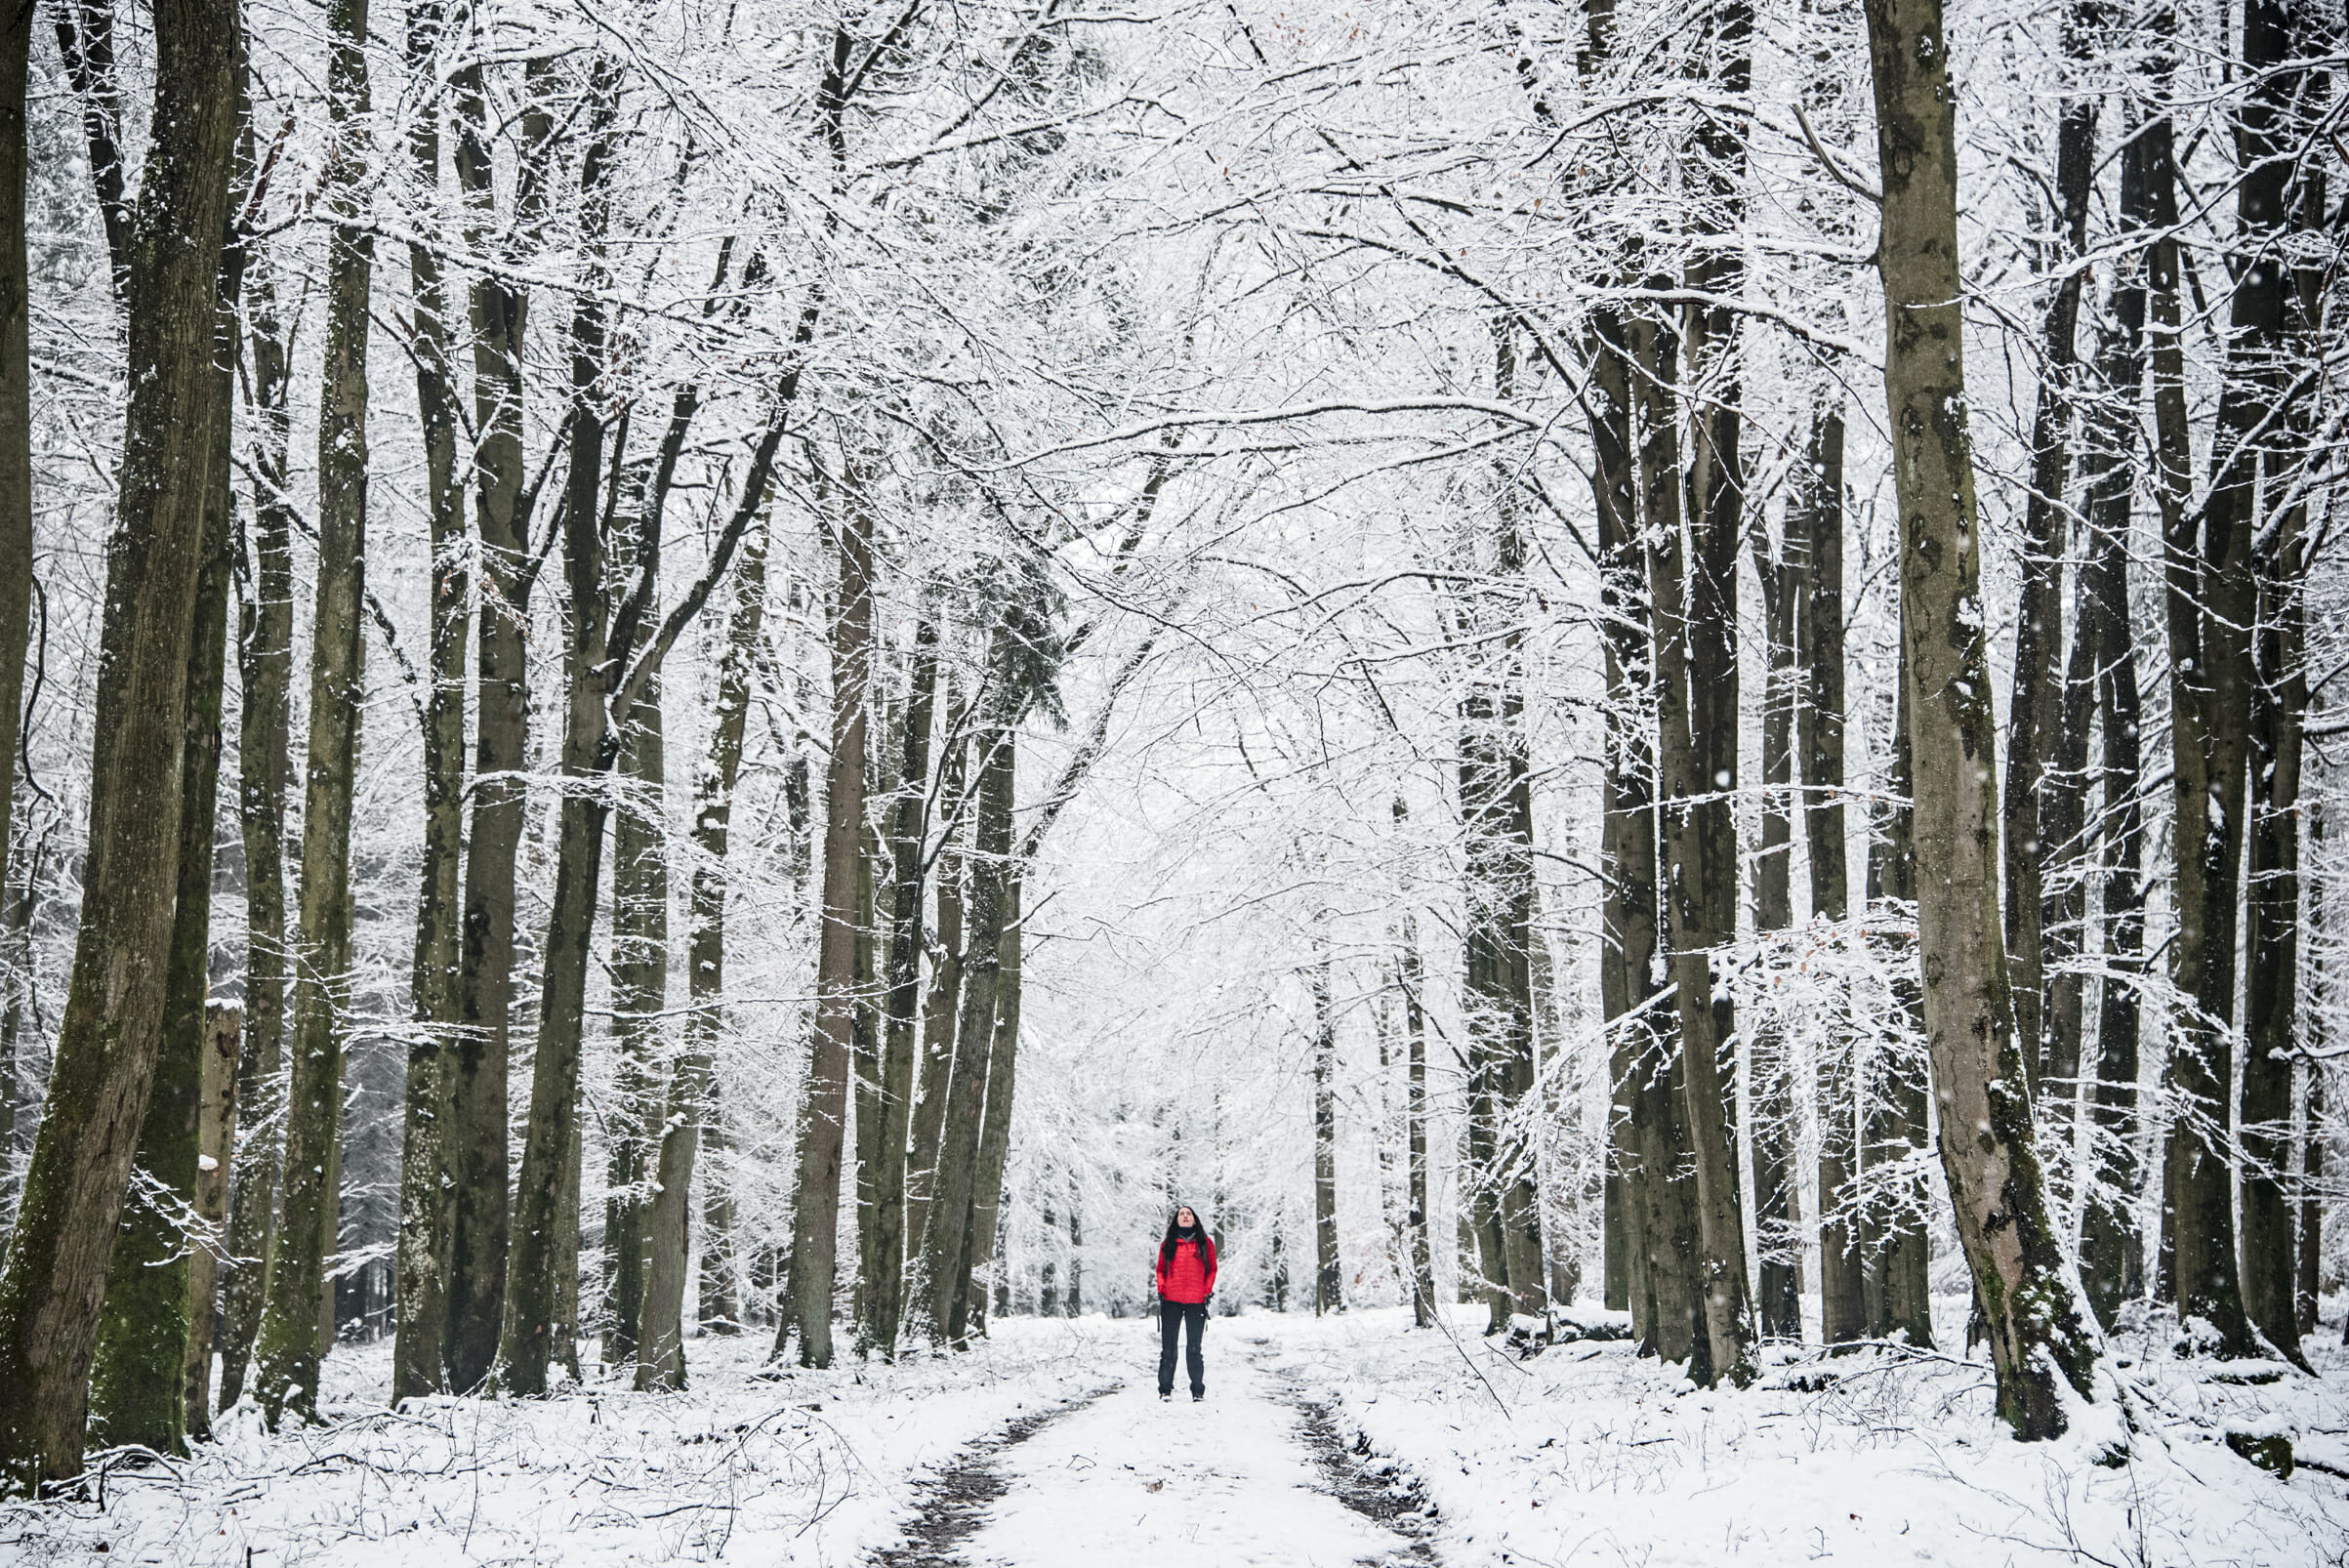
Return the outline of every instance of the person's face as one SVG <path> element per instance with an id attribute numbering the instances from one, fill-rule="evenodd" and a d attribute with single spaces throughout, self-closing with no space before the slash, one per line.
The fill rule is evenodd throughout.
<path id="1" fill-rule="evenodd" d="M 1178 1225 L 1185 1226 L 1195 1226 L 1197 1222 L 1193 1210 L 1186 1206 L 1178 1208 L 1176 1218 Z"/>

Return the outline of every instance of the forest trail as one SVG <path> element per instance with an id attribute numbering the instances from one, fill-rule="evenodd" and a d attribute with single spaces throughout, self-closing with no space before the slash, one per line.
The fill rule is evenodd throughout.
<path id="1" fill-rule="evenodd" d="M 941 1472 L 908 1537 L 922 1549 L 879 1558 L 884 1565 L 966 1563 L 972 1568 L 1199 1568 L 1203 1564 L 1263 1564 L 1298 1568 L 1432 1563 L 1425 1545 L 1380 1520 L 1393 1513 L 1387 1494 L 1356 1477 L 1325 1411 L 1303 1401 L 1247 1352 L 1266 1342 L 1209 1331 L 1209 1398 L 1196 1404 L 1179 1384 L 1174 1401 L 1162 1403 L 1155 1393 L 1155 1335 L 1136 1332 L 1125 1384 L 1064 1413 L 1017 1424 L 980 1456 Z"/>

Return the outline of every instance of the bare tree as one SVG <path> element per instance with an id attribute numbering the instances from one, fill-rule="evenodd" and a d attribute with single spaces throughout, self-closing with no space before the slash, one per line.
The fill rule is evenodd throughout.
<path id="1" fill-rule="evenodd" d="M 1995 851 L 1997 741 L 1980 597 L 1979 535 L 1966 410 L 1957 221 L 1955 96 L 1939 0 L 1871 0 L 1868 17 L 1882 190 L 1881 272 L 1887 320 L 1886 378 L 1902 527 L 1903 676 L 1915 767 L 1915 839 L 1924 1010 L 1942 1135 L 1941 1148 L 1965 1257 L 1989 1332 L 2000 1414 L 2026 1440 L 2059 1435 L 2067 1425 L 2059 1379 L 2086 1399 L 2100 1340 L 2074 1289 L 2062 1246 L 2050 1223 L 2005 970 Z"/>

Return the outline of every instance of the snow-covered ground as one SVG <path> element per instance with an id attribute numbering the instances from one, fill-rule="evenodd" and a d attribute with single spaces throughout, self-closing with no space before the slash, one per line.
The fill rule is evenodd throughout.
<path id="1" fill-rule="evenodd" d="M 1902 1352 L 1780 1356 L 1750 1390 L 1700 1391 L 1621 1341 L 1567 1343 L 1524 1363 L 1474 1338 L 1483 1310 L 1456 1314 L 1451 1336 L 1413 1333 L 1401 1314 L 1374 1312 L 1290 1327 L 1275 1336 L 1282 1372 L 1332 1387 L 1377 1463 L 1392 1462 L 1416 1477 L 1442 1517 L 1436 1546 L 1444 1562 L 1643 1567 L 1732 1562 L 1992 1565 L 2044 1563 L 2270 1568 L 2349 1561 L 2349 1360 L 2332 1330 L 2308 1341 L 2319 1376 L 2249 1384 L 2215 1381 L 2242 1369 L 2146 1354 L 2152 1333 L 2116 1339 L 2109 1359 L 2134 1419 L 2123 1464 L 2097 1465 L 2112 1428 L 2097 1412 L 2069 1439 L 2040 1446 L 2015 1443 L 1996 1420 L 1986 1366 Z M 2292 1431 L 2300 1453 L 2333 1471 L 2301 1468 L 2288 1483 L 2251 1466 L 2223 1444 L 2226 1431 Z M 1963 1300 L 1939 1302 L 1953 1341 L 1962 1337 Z"/>
<path id="2" fill-rule="evenodd" d="M 243 1412 L 190 1461 L 165 1469 L 109 1465 L 102 1504 L 0 1509 L 0 1561 L 249 1567 L 727 1562 L 845 1568 L 898 1544 L 940 1465 L 1040 1411 L 1057 1414 L 994 1463 L 1006 1489 L 956 1554 L 974 1568 L 1202 1568 L 1434 1561 L 1452 1565 L 1810 1563 L 2299 1565 L 2349 1559 L 2349 1359 L 2329 1333 L 2309 1342 L 2321 1376 L 2244 1384 L 2239 1370 L 2148 1355 L 2149 1337 L 2122 1338 L 2109 1358 L 2135 1420 L 2124 1464 L 2096 1465 L 2106 1432 L 2027 1447 L 2002 1434 L 1980 1365 L 1886 1352 L 1776 1359 L 1754 1388 L 1701 1392 L 1619 1341 L 1566 1343 L 1525 1362 L 1472 1333 L 1482 1310 L 1456 1310 L 1447 1333 L 1413 1331 L 1402 1311 L 1373 1310 L 1323 1320 L 1251 1313 L 1212 1323 L 1207 1403 L 1155 1398 L 1156 1329 L 1145 1320 L 1006 1321 L 976 1353 L 762 1378 L 757 1342 L 695 1341 L 692 1391 L 645 1397 L 600 1382 L 542 1403 L 448 1401 L 395 1416 L 379 1408 L 389 1363 L 382 1347 L 341 1350 L 329 1360 L 329 1425 L 270 1438 Z M 1340 1437 L 1434 1515 L 1408 1536 L 1344 1506 L 1299 1424 L 1304 1403 L 1328 1405 Z M 2226 1432 L 2287 1430 L 2306 1465 L 2288 1482 L 2255 1469 L 2225 1447 Z"/>

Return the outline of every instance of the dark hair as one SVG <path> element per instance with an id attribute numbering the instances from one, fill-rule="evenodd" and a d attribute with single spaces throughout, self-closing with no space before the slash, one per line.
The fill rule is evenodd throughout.
<path id="1" fill-rule="evenodd" d="M 1198 1241 L 1203 1248 L 1202 1260 L 1213 1255 L 1214 1244 L 1208 1233 L 1208 1228 L 1204 1220 L 1199 1218 L 1196 1207 L 1180 1203 L 1171 1215 L 1166 1232 L 1162 1242 L 1160 1259 L 1162 1266 L 1171 1266 L 1178 1239 L 1178 1215 L 1183 1208 L 1190 1208 L 1194 1215 L 1194 1228 Z"/>

